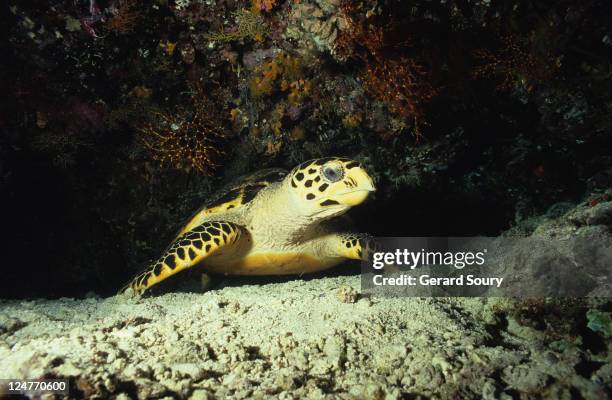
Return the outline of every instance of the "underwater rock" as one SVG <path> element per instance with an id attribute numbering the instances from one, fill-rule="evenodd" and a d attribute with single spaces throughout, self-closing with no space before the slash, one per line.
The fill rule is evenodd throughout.
<path id="1" fill-rule="evenodd" d="M 595 309 L 592 309 L 587 312 L 586 316 L 588 321 L 587 326 L 590 329 L 595 332 L 601 333 L 606 339 L 612 337 L 612 317 L 610 313 Z"/>
<path id="2" fill-rule="evenodd" d="M 550 210 L 540 219 L 535 218 L 535 225 L 528 241 L 517 237 L 514 241 L 507 236 L 502 239 L 500 243 L 505 242 L 509 246 L 497 266 L 497 273 L 507 277 L 510 286 L 506 286 L 505 295 L 512 293 L 523 296 L 555 296 L 563 293 L 569 295 L 605 293 L 607 278 L 611 272 L 609 262 L 612 258 L 612 236 L 610 232 L 610 223 L 612 212 L 612 201 L 604 201 L 593 206 L 589 203 L 581 203 L 558 216 L 561 210 L 567 209 L 568 205 L 560 205 L 557 210 Z M 512 286 L 512 276 L 520 276 L 524 280 L 526 275 L 531 277 L 530 293 L 526 293 L 525 288 L 520 285 Z"/>
<path id="3" fill-rule="evenodd" d="M 355 303 L 359 298 L 359 292 L 352 287 L 340 287 L 336 292 L 336 296 L 338 300 L 344 303 Z"/>
<path id="4" fill-rule="evenodd" d="M 242 61 L 244 65 L 248 68 L 252 68 L 259 65 L 267 59 L 274 58 L 279 52 L 279 50 L 274 48 L 267 49 L 258 49 L 248 52 L 243 55 Z"/>
<path id="5" fill-rule="evenodd" d="M 0 320 L 0 334 L 12 334 L 27 325 L 25 322 L 13 317 L 2 315 L 0 315 L 1 319 Z"/>

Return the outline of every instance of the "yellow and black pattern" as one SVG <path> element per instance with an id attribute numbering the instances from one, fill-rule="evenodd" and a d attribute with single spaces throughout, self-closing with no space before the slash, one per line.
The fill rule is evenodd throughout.
<path id="1" fill-rule="evenodd" d="M 208 214 L 220 211 L 226 211 L 231 209 L 251 202 L 262 189 L 268 186 L 272 183 L 280 181 L 286 176 L 287 172 L 280 169 L 267 169 L 241 178 L 239 185 L 231 185 L 230 189 L 221 191 L 222 194 L 204 207 Z"/>
<path id="2" fill-rule="evenodd" d="M 196 265 L 205 258 L 213 254 L 222 247 L 234 244 L 240 238 L 241 228 L 235 224 L 223 221 L 208 221 L 181 235 L 157 261 L 129 282 L 120 292 L 124 292 L 130 288 L 139 295 L 152 286 L 185 269 Z"/>
<path id="3" fill-rule="evenodd" d="M 201 223 L 201 219 L 206 216 L 235 210 L 242 206 L 251 202 L 261 190 L 268 186 L 272 183 L 280 181 L 286 176 L 287 172 L 280 169 L 267 169 L 242 178 L 241 184 L 237 186 L 236 185 L 230 186 L 230 189 L 222 190 L 221 195 L 200 209 L 190 218 L 188 223 L 183 227 L 179 234 L 180 235 L 192 229 Z"/>
<path id="4" fill-rule="evenodd" d="M 339 204 L 338 201 L 327 198 L 332 191 L 337 190 L 339 186 L 345 189 L 353 189 L 357 187 L 357 183 L 354 178 L 349 175 L 348 171 L 357 167 L 361 167 L 359 163 L 347 158 L 331 157 L 312 160 L 301 164 L 292 171 L 291 180 L 291 187 L 295 189 L 300 189 L 304 192 L 305 200 L 310 201 L 321 199 L 320 204 L 321 207 L 334 206 Z"/>
<path id="5" fill-rule="evenodd" d="M 365 260 L 363 261 L 371 260 L 373 254 L 376 250 L 377 246 L 373 237 L 367 234 L 345 233 L 347 234 L 339 234 L 340 238 L 340 245 L 339 253 L 340 255 L 350 259 Z"/>

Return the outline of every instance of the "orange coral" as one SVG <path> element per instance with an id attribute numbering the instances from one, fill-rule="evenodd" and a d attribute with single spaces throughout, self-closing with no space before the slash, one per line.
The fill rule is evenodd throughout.
<path id="1" fill-rule="evenodd" d="M 360 11 L 358 3 L 348 0 L 343 3 L 342 8 L 346 26 L 341 32 L 336 43 L 336 52 L 340 58 L 360 60 L 364 65 L 363 80 L 366 91 L 373 97 L 386 104 L 389 110 L 411 124 L 415 128 L 414 132 L 418 140 L 420 136 L 419 126 L 424 114 L 423 106 L 437 95 L 437 91 L 428 80 L 426 71 L 414 58 L 406 55 L 397 54 L 396 46 L 389 46 L 386 42 L 386 27 L 378 27 L 372 24 L 357 20 L 357 15 Z M 401 45 L 406 48 L 406 41 Z"/>
<path id="2" fill-rule="evenodd" d="M 354 128 L 360 125 L 363 120 L 363 115 L 360 113 L 353 113 L 355 114 L 350 114 L 345 116 L 342 121 L 343 125 L 349 128 Z"/>
<path id="3" fill-rule="evenodd" d="M 274 59 L 272 61 L 263 65 L 261 75 L 254 77 L 251 81 L 250 85 L 250 89 L 251 95 L 255 97 L 259 97 L 264 95 L 268 95 L 272 93 L 274 89 L 275 83 L 281 71 L 281 66 Z"/>
<path id="4" fill-rule="evenodd" d="M 259 11 L 264 11 L 268 12 L 272 10 L 277 4 L 277 0 L 253 0 L 253 9 Z"/>
<path id="5" fill-rule="evenodd" d="M 534 85 L 542 83 L 552 78 L 560 66 L 556 54 L 557 38 L 545 32 L 541 34 L 535 31 L 526 36 L 508 35 L 502 39 L 502 46 L 495 52 L 485 49 L 476 50 L 473 55 L 483 63 L 474 68 L 472 74 L 476 78 L 496 78 L 500 80 L 496 88 L 502 91 L 509 91 L 518 84 L 524 85 L 528 90 L 532 90 Z"/>
<path id="6" fill-rule="evenodd" d="M 311 87 L 311 82 L 300 79 L 290 83 L 286 89 L 280 88 L 284 91 L 289 89 L 288 100 L 292 105 L 297 105 L 303 102 L 310 95 Z"/>
<path id="7" fill-rule="evenodd" d="M 107 23 L 107 29 L 118 34 L 124 34 L 133 31 L 141 16 L 140 12 L 137 9 L 137 0 L 120 0 L 113 10 L 113 15 Z"/>
<path id="8" fill-rule="evenodd" d="M 268 143 L 267 141 L 265 153 L 267 155 L 273 155 L 277 154 L 280 150 L 282 146 L 282 142 L 278 141 L 269 141 Z"/>
<path id="9" fill-rule="evenodd" d="M 230 110 L 230 120 L 232 123 L 236 123 L 241 113 L 241 112 L 238 108 L 234 108 Z"/>
<path id="10" fill-rule="evenodd" d="M 304 140 L 306 136 L 305 131 L 302 127 L 298 126 L 295 126 L 291 131 L 289 137 L 292 141 L 299 141 Z"/>
<path id="11" fill-rule="evenodd" d="M 370 94 L 387 105 L 390 111 L 406 119 L 418 120 L 422 115 L 422 104 L 432 99 L 435 93 L 432 87 L 425 81 L 423 68 L 411 58 L 403 57 L 396 60 L 391 59 L 380 62 L 368 63 L 366 67 L 366 77 L 365 81 L 366 89 Z"/>
<path id="12" fill-rule="evenodd" d="M 213 175 L 219 165 L 219 161 L 223 153 L 220 146 L 225 134 L 222 128 L 223 124 L 219 117 L 220 113 L 216 112 L 216 107 L 211 102 L 208 97 L 204 95 L 202 89 L 194 87 L 193 104 L 193 113 L 191 117 L 186 112 L 181 112 L 176 115 L 161 113 L 157 114 L 160 120 L 158 124 L 147 124 L 141 130 L 143 144 L 150 152 L 154 158 L 164 164 L 170 164 L 177 168 L 192 168 L 207 176 Z"/>
<path id="13" fill-rule="evenodd" d="M 302 102 L 310 96 L 312 84 L 307 80 L 303 79 L 303 73 L 300 59 L 284 53 L 280 53 L 272 60 L 263 64 L 259 68 L 259 72 L 250 80 L 250 92 L 253 97 L 261 97 L 265 95 L 270 95 L 279 90 L 284 92 L 288 92 L 288 99 L 291 104 L 298 104 Z"/>
<path id="14" fill-rule="evenodd" d="M 286 107 L 283 103 L 279 103 L 275 108 L 274 112 L 272 114 L 272 121 L 270 122 L 272 130 L 275 136 L 280 137 L 282 134 L 282 129 L 283 125 L 282 121 L 284 114 L 285 116 Z"/>

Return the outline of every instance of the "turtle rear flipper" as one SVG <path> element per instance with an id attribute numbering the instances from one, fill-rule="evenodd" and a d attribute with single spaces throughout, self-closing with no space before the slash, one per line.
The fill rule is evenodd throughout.
<path id="1" fill-rule="evenodd" d="M 123 293 L 131 288 L 137 294 L 141 294 L 150 287 L 187 268 L 197 265 L 204 259 L 226 246 L 234 244 L 239 240 L 241 233 L 241 227 L 231 222 L 221 221 L 207 221 L 178 237 L 163 255 L 155 262 L 134 278 L 118 292 Z"/>

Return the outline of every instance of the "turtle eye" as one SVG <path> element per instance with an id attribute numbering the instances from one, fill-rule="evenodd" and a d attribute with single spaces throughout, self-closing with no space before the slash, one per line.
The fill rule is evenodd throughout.
<path id="1" fill-rule="evenodd" d="M 331 182 L 336 182 L 342 179 L 343 175 L 342 171 L 339 167 L 335 166 L 328 166 L 323 169 L 322 173 L 325 179 Z"/>

